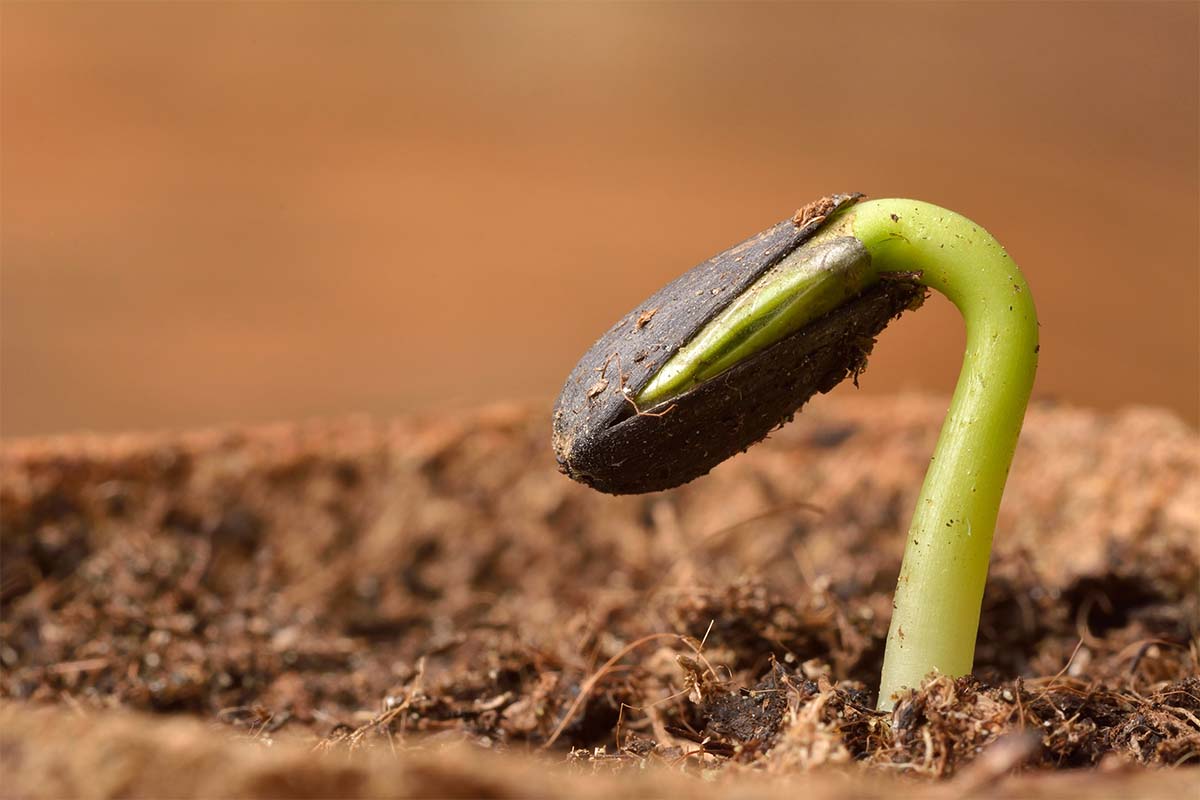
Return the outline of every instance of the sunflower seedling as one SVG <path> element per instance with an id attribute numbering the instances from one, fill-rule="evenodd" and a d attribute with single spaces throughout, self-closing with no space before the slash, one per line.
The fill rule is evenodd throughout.
<path id="1" fill-rule="evenodd" d="M 953 212 L 924 202 L 896 199 L 861 201 L 861 195 L 838 195 L 823 199 L 682 275 L 625 316 L 590 349 L 570 375 L 555 408 L 553 443 L 560 468 L 570 477 L 614 495 L 662 490 L 690 481 L 766 436 L 812 397 L 861 372 L 876 336 L 897 316 L 920 305 L 927 287 L 942 293 L 962 312 L 968 344 L 960 377 L 914 512 L 897 586 L 879 693 L 880 708 L 891 708 L 899 692 L 916 687 L 933 671 L 956 677 L 971 671 L 983 592 L 998 509 L 1036 372 L 1038 333 L 1034 303 L 1022 274 L 997 241 L 981 227 Z"/>

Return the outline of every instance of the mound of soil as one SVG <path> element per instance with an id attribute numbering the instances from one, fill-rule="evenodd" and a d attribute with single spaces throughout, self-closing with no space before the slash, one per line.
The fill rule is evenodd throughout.
<path id="1" fill-rule="evenodd" d="M 1088 780 L 1195 780 L 1200 757 L 1200 438 L 1187 426 L 1161 411 L 1133 410 L 1110 416 L 1048 406 L 1031 409 L 1006 497 L 984 606 L 974 677 L 934 680 L 885 716 L 873 707 L 904 530 L 945 409 L 944 400 L 909 398 L 819 401 L 765 444 L 688 486 L 666 493 L 613 499 L 576 485 L 556 473 L 546 414 L 516 407 L 382 424 L 358 421 L 182 435 L 7 442 L 0 467 L 0 657 L 4 723 L 0 750 L 23 795 L 152 794 L 204 762 L 202 783 L 172 784 L 172 794 L 371 795 L 388 774 L 400 794 L 522 793 L 551 759 L 578 774 L 527 788 L 545 794 L 603 793 L 627 778 L 649 793 L 708 791 L 690 775 L 770 793 L 762 779 L 840 773 L 822 792 L 896 790 L 896 775 L 951 780 L 956 791 L 1006 778 L 1014 791 L 1029 794 L 1063 767 L 1099 767 Z M 288 760 L 304 764 L 312 780 L 253 782 Z M 191 716 L 207 725 L 124 716 L 129 710 Z M 480 770 L 500 784 L 436 782 Z M 265 742 L 283 762 L 258 763 Z"/>

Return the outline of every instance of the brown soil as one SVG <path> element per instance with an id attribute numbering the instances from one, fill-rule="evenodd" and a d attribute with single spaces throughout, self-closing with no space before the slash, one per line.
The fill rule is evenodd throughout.
<path id="1" fill-rule="evenodd" d="M 1046 406 L 1031 410 L 1002 513 L 973 678 L 934 681 L 887 716 L 872 709 L 904 527 L 945 406 L 936 399 L 821 400 L 765 444 L 681 490 L 613 499 L 577 486 L 556 473 L 546 415 L 508 406 L 454 418 L 291 426 L 171 437 L 78 438 L 8 443 L 0 471 L 3 512 L 0 747 L 11 795 L 589 795 L 741 792 L 754 796 L 794 791 L 795 780 L 825 795 L 996 789 L 1019 795 L 1083 790 L 1178 795 L 1200 772 L 1200 438 L 1164 412 L 1133 410 L 1109 416 Z"/>

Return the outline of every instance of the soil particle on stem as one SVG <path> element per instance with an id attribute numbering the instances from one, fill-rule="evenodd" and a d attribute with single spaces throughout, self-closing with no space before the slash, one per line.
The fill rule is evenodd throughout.
<path id="1" fill-rule="evenodd" d="M 124 709 L 200 719 L 229 768 L 212 766 L 219 795 L 244 785 L 243 761 L 220 748 L 302 739 L 330 797 L 362 793 L 376 766 L 336 782 L 331 754 L 391 752 L 399 760 L 451 741 L 508 754 L 534 749 L 593 777 L 655 764 L 732 782 L 825 769 L 852 772 L 862 790 L 898 774 L 952 780 L 947 786 L 989 786 L 1015 771 L 1049 776 L 1058 769 L 1172 767 L 1191 775 L 1200 760 L 1200 439 L 1168 415 L 1142 410 L 1106 416 L 1045 405 L 1031 409 L 1001 515 L 972 677 L 934 679 L 887 715 L 874 711 L 874 696 L 907 519 L 945 407 L 939 399 L 908 397 L 818 403 L 765 445 L 683 488 L 659 495 L 611 498 L 578 487 L 560 475 L 545 442 L 546 419 L 521 407 L 497 407 L 466 416 L 295 426 L 182 435 L 7 442 L 0 458 L 0 697 L 25 740 L 4 738 L 1 754 L 27 772 L 51 769 L 29 753 L 64 747 L 105 786 L 125 780 L 102 760 L 109 717 Z M 29 722 L 35 705 L 88 716 L 95 733 Z M 168 764 L 180 753 L 151 735 L 140 743 Z M 263 794 L 295 797 L 301 788 L 265 779 Z"/>

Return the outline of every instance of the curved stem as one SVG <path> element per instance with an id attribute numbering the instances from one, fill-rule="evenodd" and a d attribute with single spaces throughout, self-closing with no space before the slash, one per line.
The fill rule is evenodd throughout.
<path id="1" fill-rule="evenodd" d="M 917 687 L 932 671 L 956 677 L 971 671 L 983 593 L 998 510 L 1035 376 L 1038 347 L 1038 325 L 1032 297 L 1021 273 L 998 242 L 982 228 L 954 212 L 917 200 L 887 199 L 856 204 L 829 221 L 817 235 L 770 270 L 684 345 L 643 389 L 637 401 L 644 406 L 665 401 L 794 332 L 890 272 L 919 273 L 917 281 L 944 294 L 963 313 L 968 341 L 959 380 L 914 512 L 897 586 L 879 696 L 879 708 L 890 709 L 898 692 Z"/>
<path id="2" fill-rule="evenodd" d="M 890 709 L 898 692 L 917 687 L 931 671 L 956 677 L 971 672 L 981 604 L 996 518 L 1035 375 L 1038 349 L 1038 325 L 1032 296 L 1020 271 L 998 242 L 981 227 L 953 212 L 920 201 L 892 199 L 866 202 L 851 208 L 820 236 L 854 235 L 869 249 L 875 272 L 922 271 L 920 282 L 944 294 L 963 314 L 968 339 L 962 369 L 912 520 L 896 590 L 880 688 L 879 708 Z"/>

